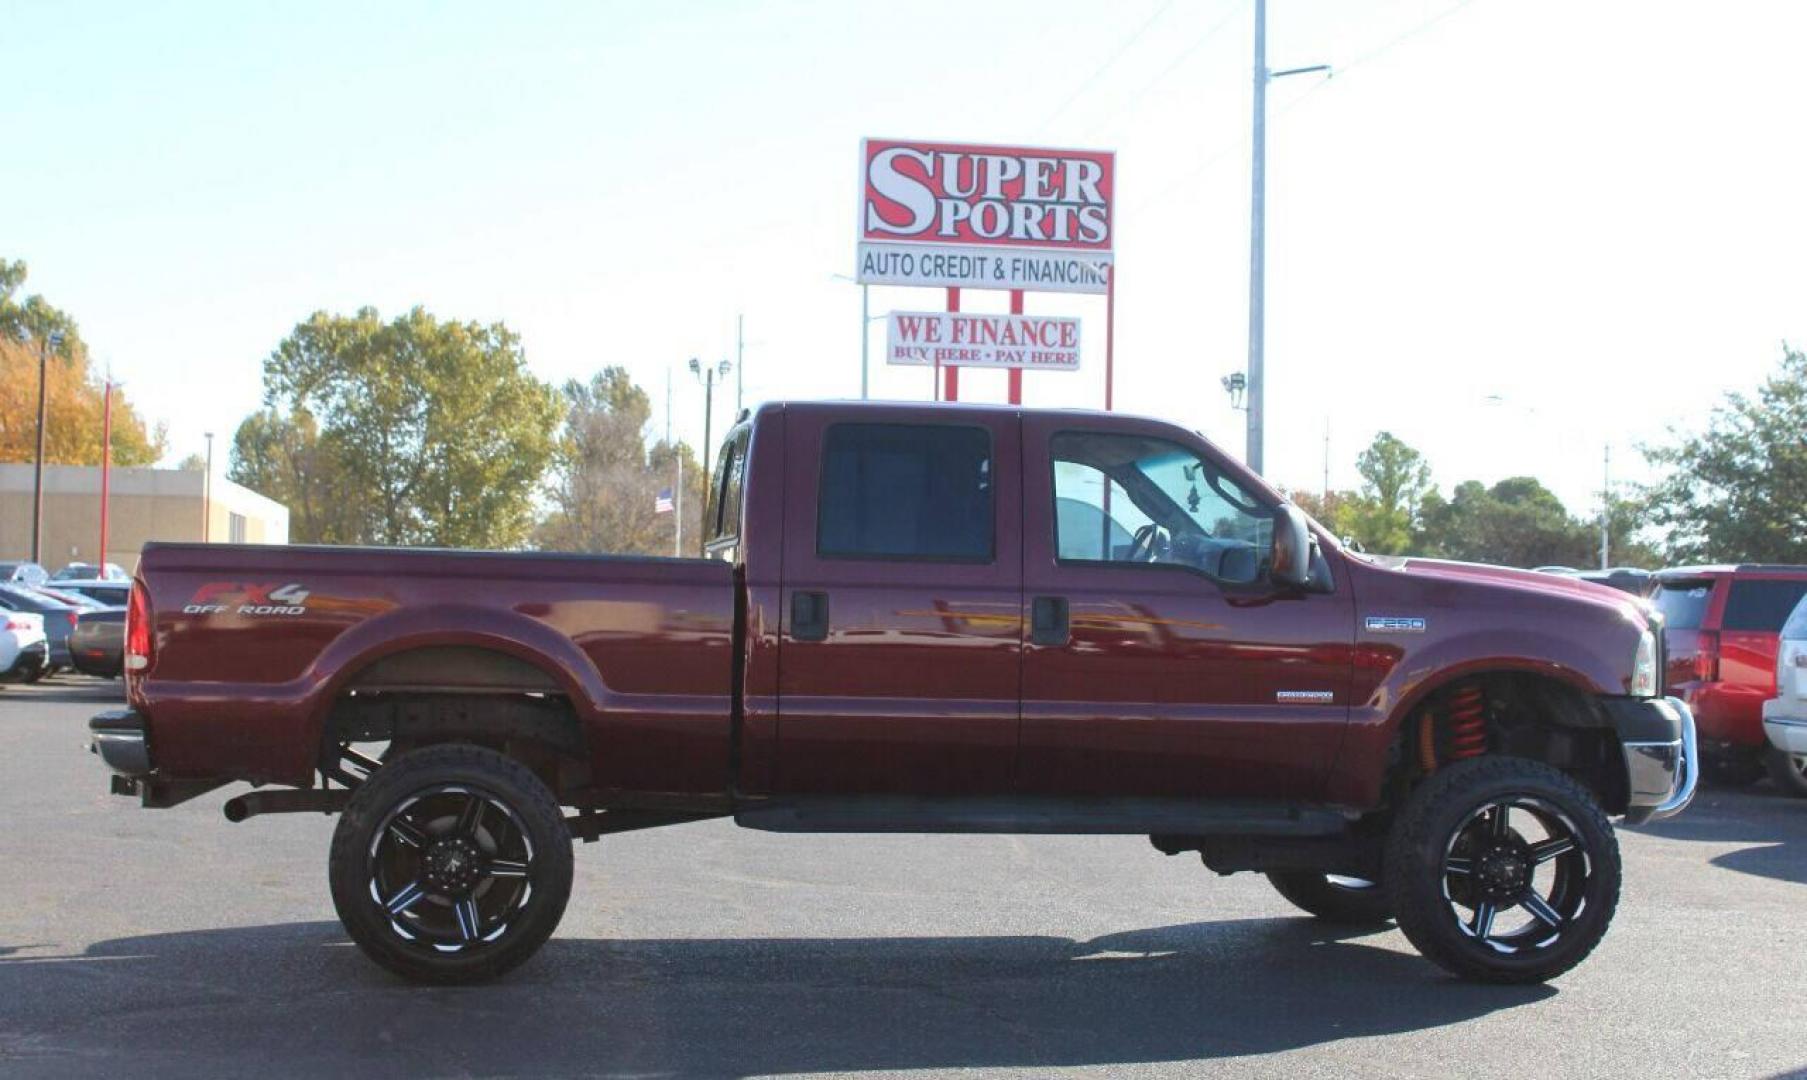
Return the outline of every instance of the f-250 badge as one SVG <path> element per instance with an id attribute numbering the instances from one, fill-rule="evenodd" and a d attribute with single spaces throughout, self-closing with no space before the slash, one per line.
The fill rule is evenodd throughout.
<path id="1" fill-rule="evenodd" d="M 183 609 L 184 614 L 199 615 L 228 613 L 256 616 L 290 616 L 304 614 L 310 591 L 299 584 L 261 584 L 234 582 L 211 582 L 201 586 Z"/>
<path id="2" fill-rule="evenodd" d="M 1368 616 L 1365 620 L 1365 629 L 1372 633 L 1425 633 L 1428 621 L 1422 617 L 1388 616 Z"/>

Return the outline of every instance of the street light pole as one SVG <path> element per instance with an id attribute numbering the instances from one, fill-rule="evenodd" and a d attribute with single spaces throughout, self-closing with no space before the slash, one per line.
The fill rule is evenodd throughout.
<path id="1" fill-rule="evenodd" d="M 694 356 L 689 362 L 689 369 L 701 382 L 705 391 L 705 412 L 703 442 L 702 477 L 706 492 L 699 512 L 706 516 L 708 509 L 708 486 L 711 482 L 712 414 L 713 385 L 718 373 L 724 380 L 735 364 L 723 358 L 715 367 L 704 367 Z M 705 521 L 699 531 L 699 554 L 703 554 L 709 536 Z"/>
<path id="2" fill-rule="evenodd" d="M 33 523 L 31 549 L 31 562 L 41 562 L 42 515 L 43 505 L 43 470 L 45 451 L 47 404 L 46 390 L 48 353 L 51 348 L 60 348 L 64 339 L 62 331 L 53 331 L 46 335 L 39 335 L 39 349 L 40 359 L 34 481 Z"/>
<path id="3" fill-rule="evenodd" d="M 206 460 L 204 480 L 204 491 L 203 542 L 210 542 L 211 514 L 211 492 L 213 432 L 209 431 L 204 433 L 206 441 Z"/>
<path id="4" fill-rule="evenodd" d="M 1315 65 L 1271 72 L 1266 65 L 1266 0 L 1255 0 L 1251 177 L 1251 224 L 1247 382 L 1247 446 L 1244 463 L 1257 475 L 1264 471 L 1265 384 L 1264 325 L 1265 263 L 1265 196 L 1267 85 L 1272 80 L 1286 76 L 1329 71 L 1329 65 Z"/>
<path id="5" fill-rule="evenodd" d="M 869 285 L 860 285 L 862 304 L 861 362 L 860 396 L 863 401 L 869 399 L 869 345 L 870 327 L 869 304 Z"/>

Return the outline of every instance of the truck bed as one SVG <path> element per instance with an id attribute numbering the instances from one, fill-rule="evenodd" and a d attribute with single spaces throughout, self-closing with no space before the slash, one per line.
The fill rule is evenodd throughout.
<path id="1" fill-rule="evenodd" d="M 352 547 L 156 544 L 147 546 L 137 576 L 148 592 L 155 642 L 152 677 L 129 673 L 130 702 L 148 717 L 148 735 L 160 770 L 168 777 L 308 784 L 319 757 L 326 718 L 344 696 L 431 690 L 442 693 L 502 692 L 564 697 L 586 730 L 597 784 L 689 794 L 727 790 L 735 633 L 735 583 L 730 565 L 702 559 Z"/>

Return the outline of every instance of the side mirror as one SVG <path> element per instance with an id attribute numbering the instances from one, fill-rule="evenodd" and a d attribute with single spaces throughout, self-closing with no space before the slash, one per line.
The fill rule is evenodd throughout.
<path id="1" fill-rule="evenodd" d="M 1301 589 L 1311 586 L 1314 541 L 1304 513 L 1297 507 L 1286 502 L 1278 508 L 1275 515 L 1270 564 L 1271 578 L 1275 583 Z"/>

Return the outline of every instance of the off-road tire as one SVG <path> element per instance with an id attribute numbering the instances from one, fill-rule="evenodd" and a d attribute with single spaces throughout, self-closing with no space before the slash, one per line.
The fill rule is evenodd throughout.
<path id="1" fill-rule="evenodd" d="M 1330 923 L 1349 925 L 1380 925 L 1392 920 L 1392 900 L 1382 883 L 1371 883 L 1361 888 L 1341 884 L 1322 872 L 1306 871 L 1273 871 L 1265 875 L 1282 897 L 1309 914 Z"/>
<path id="2" fill-rule="evenodd" d="M 1535 983 L 1554 978 L 1577 965 L 1593 950 L 1608 928 L 1618 900 L 1621 880 L 1620 856 L 1614 831 L 1593 794 L 1571 777 L 1543 763 L 1515 757 L 1483 756 L 1443 767 L 1413 791 L 1395 819 L 1388 840 L 1383 874 L 1400 930 L 1425 957 L 1460 978 L 1491 983 Z M 1459 830 L 1477 810 L 1501 799 L 1530 798 L 1558 810 L 1572 825 L 1589 868 L 1575 897 L 1582 905 L 1548 946 L 1517 953 L 1503 953 L 1466 931 L 1447 893 L 1445 866 Z"/>
<path id="3" fill-rule="evenodd" d="M 396 974 L 415 982 L 438 984 L 473 983 L 493 979 L 520 964 L 538 950 L 558 925 L 568 900 L 573 872 L 571 840 L 558 803 L 542 781 L 522 764 L 496 751 L 470 744 L 441 744 L 403 753 L 381 767 L 354 792 L 334 832 L 329 859 L 329 878 L 334 905 L 347 933 L 368 957 Z M 424 792 L 441 791 L 450 786 L 483 793 L 492 805 L 504 805 L 531 844 L 528 896 L 496 940 L 472 941 L 472 947 L 444 954 L 406 941 L 373 893 L 376 832 L 391 815 Z"/>
<path id="4" fill-rule="evenodd" d="M 1764 754 L 1764 763 L 1774 784 L 1785 794 L 1799 798 L 1807 798 L 1807 773 L 1803 773 L 1803 756 L 1788 753 L 1771 745 Z"/>

